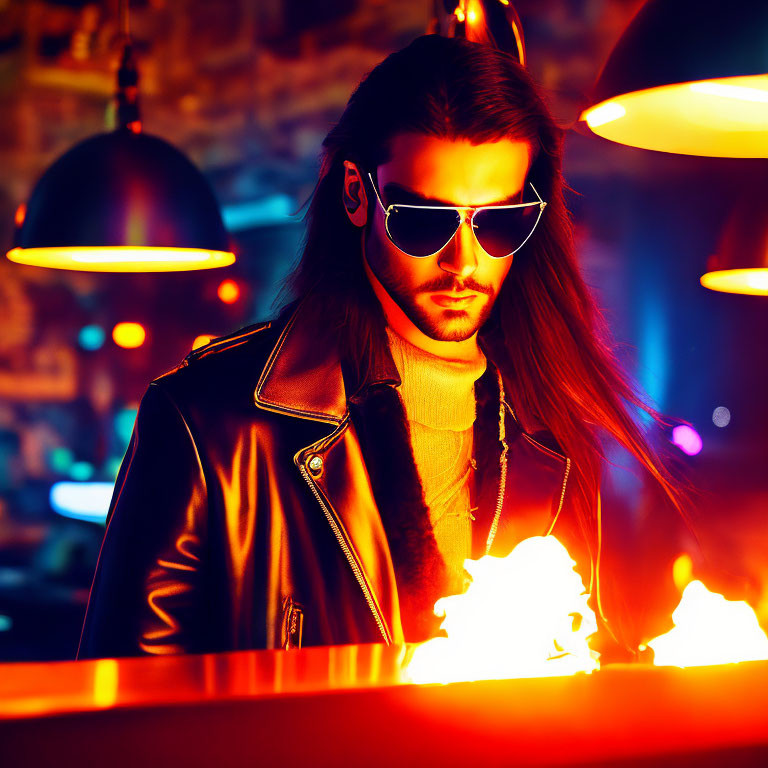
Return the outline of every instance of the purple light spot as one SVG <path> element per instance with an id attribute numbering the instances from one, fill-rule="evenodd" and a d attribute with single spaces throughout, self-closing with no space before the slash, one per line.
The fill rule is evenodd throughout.
<path id="1" fill-rule="evenodd" d="M 703 444 L 700 435 L 692 428 L 686 425 L 677 425 L 672 431 L 672 442 L 680 448 L 686 454 L 692 456 L 698 454 L 702 449 Z"/>

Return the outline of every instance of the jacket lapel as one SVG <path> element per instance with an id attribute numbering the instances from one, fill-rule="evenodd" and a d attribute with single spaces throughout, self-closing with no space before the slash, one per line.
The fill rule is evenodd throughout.
<path id="1" fill-rule="evenodd" d="M 355 427 L 350 420 L 345 383 L 337 347 L 328 336 L 308 326 L 299 303 L 286 308 L 287 320 L 263 369 L 254 392 L 254 403 L 263 409 L 334 426 L 323 437 L 297 449 L 295 461 L 304 479 L 315 494 L 362 590 L 385 641 L 399 643 L 403 640 L 395 575 L 387 537 L 372 489 Z M 382 371 L 381 379 L 399 382 L 393 363 Z"/>

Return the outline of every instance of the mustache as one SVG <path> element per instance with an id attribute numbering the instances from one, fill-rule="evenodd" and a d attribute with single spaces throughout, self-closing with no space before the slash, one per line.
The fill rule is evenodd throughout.
<path id="1" fill-rule="evenodd" d="M 468 290 L 486 294 L 490 296 L 493 292 L 492 287 L 483 285 L 476 281 L 471 276 L 463 280 L 459 279 L 446 273 L 422 284 L 418 289 L 418 292 L 430 292 L 435 291 L 456 292 L 460 292 Z"/>

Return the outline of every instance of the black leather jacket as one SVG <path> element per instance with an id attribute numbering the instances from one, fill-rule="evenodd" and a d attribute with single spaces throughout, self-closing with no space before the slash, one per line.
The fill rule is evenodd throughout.
<path id="1" fill-rule="evenodd" d="M 294 303 L 274 321 L 251 326 L 190 353 L 179 366 L 151 382 L 142 398 L 132 438 L 117 478 L 79 647 L 80 658 L 372 642 L 398 643 L 422 639 L 435 630 L 425 617 L 442 588 L 440 569 L 429 565 L 435 548 L 408 440 L 405 414 L 397 390 L 400 380 L 389 350 L 382 350 L 373 381 L 360 389 L 344 369 L 335 346 L 321 341 Z M 542 436 L 524 433 L 507 403 L 508 478 L 492 554 L 505 554 L 524 537 L 554 532 L 573 554 L 591 592 L 597 586 L 593 558 L 568 507 L 570 461 Z M 474 429 L 477 456 L 474 556 L 483 555 L 499 489 L 498 394 L 495 367 L 489 357 L 488 369 L 476 384 L 478 415 Z"/>

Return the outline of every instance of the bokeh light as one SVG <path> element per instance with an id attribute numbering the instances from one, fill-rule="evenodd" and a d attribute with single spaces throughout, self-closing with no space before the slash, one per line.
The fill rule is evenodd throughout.
<path id="1" fill-rule="evenodd" d="M 240 287 L 234 280 L 226 279 L 219 284 L 217 291 L 218 296 L 221 301 L 227 304 L 231 304 L 236 302 L 240 295 Z"/>
<path id="2" fill-rule="evenodd" d="M 109 478 L 116 479 L 122 462 L 122 457 L 116 456 L 112 456 L 104 463 L 103 470 L 104 476 Z"/>
<path id="3" fill-rule="evenodd" d="M 130 440 L 137 412 L 137 408 L 125 408 L 117 412 L 114 417 L 114 425 L 115 431 L 122 443 L 127 445 Z"/>
<path id="4" fill-rule="evenodd" d="M 719 406 L 713 410 L 712 420 L 715 426 L 722 428 L 729 425 L 731 418 L 731 414 L 728 408 L 723 406 Z"/>
<path id="5" fill-rule="evenodd" d="M 93 324 L 87 325 L 80 329 L 78 336 L 78 342 L 81 348 L 88 351 L 93 351 L 97 350 L 103 346 L 106 336 L 105 330 L 100 326 Z"/>
<path id="6" fill-rule="evenodd" d="M 112 333 L 112 338 L 117 345 L 124 348 L 136 348 L 141 346 L 144 342 L 146 338 L 146 332 L 144 328 L 141 324 L 133 322 L 121 322 L 114 326 Z"/>
<path id="7" fill-rule="evenodd" d="M 95 470 L 94 466 L 90 463 L 85 461 L 77 461 L 70 466 L 69 474 L 72 479 L 76 481 L 85 481 L 89 480 L 93 477 Z"/>
<path id="8" fill-rule="evenodd" d="M 51 468 L 56 472 L 60 474 L 67 474 L 72 466 L 74 458 L 71 450 L 62 446 L 54 448 L 50 453 L 49 460 Z"/>
<path id="9" fill-rule="evenodd" d="M 192 350 L 197 349 L 209 343 L 215 336 L 209 335 L 198 335 L 194 340 L 192 346 Z"/>
<path id="10" fill-rule="evenodd" d="M 698 454 L 702 449 L 703 445 L 701 437 L 693 428 L 687 425 L 677 425 L 672 431 L 672 442 L 680 448 L 685 453 L 690 456 Z"/>
<path id="11" fill-rule="evenodd" d="M 56 482 L 51 488 L 49 494 L 49 501 L 53 510 L 58 514 L 69 518 L 104 523 L 105 521 L 114 487 L 113 483 L 99 482 Z"/>

